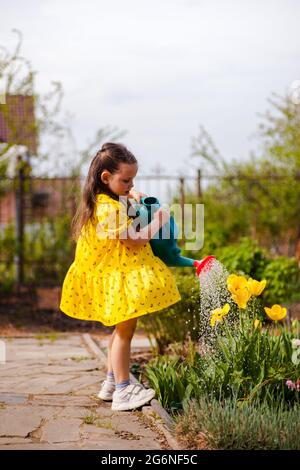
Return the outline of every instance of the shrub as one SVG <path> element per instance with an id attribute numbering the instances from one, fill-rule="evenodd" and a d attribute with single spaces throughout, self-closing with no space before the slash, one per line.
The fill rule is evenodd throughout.
<path id="1" fill-rule="evenodd" d="M 71 261 L 73 252 L 73 244 L 70 238 L 70 228 L 71 218 L 68 214 L 53 220 L 40 222 L 35 224 L 26 224 L 24 236 L 24 267 L 25 283 L 29 283 L 33 282 L 36 285 L 57 285 L 61 284 Z M 0 252 L 2 256 L 0 261 L 1 289 L 6 291 L 11 289 L 15 281 L 15 269 L 14 262 L 17 246 L 14 225 L 7 225 L 0 233 Z"/>
<path id="2" fill-rule="evenodd" d="M 50 285 L 57 285 L 61 284 L 71 261 L 73 250 L 73 244 L 70 238 L 70 227 L 71 219 L 69 215 L 58 217 L 58 218 L 34 225 L 26 227 L 25 246 L 26 273 L 27 281 L 33 281 L 41 285 L 45 284 Z"/>
<path id="3" fill-rule="evenodd" d="M 267 255 L 266 251 L 260 248 L 255 241 L 245 237 L 240 240 L 238 244 L 223 247 L 216 250 L 215 255 L 219 261 L 223 264 L 229 272 L 235 273 L 246 274 L 254 278 L 262 279 L 262 274 L 269 261 Z"/>
<path id="4" fill-rule="evenodd" d="M 283 303 L 290 304 L 300 299 L 300 271 L 295 259 L 282 256 L 273 259 L 268 255 L 266 251 L 260 248 L 255 241 L 243 237 L 237 245 L 232 245 L 216 250 L 215 254 L 217 258 L 226 268 L 230 272 L 245 274 L 254 278 L 267 280 L 267 290 L 263 296 L 264 303 Z"/>
<path id="5" fill-rule="evenodd" d="M 268 288 L 264 296 L 265 302 L 272 303 L 285 303 L 290 304 L 299 300 L 300 296 L 300 272 L 296 260 L 287 258 L 282 256 L 268 262 L 261 274 L 262 278 L 266 279 Z"/>
<path id="6" fill-rule="evenodd" d="M 15 231 L 14 227 L 11 223 L 3 228 L 0 232 L 0 289 L 3 291 L 8 292 L 12 290 L 13 285 L 15 278 L 14 258 L 14 254 L 16 250 Z"/>

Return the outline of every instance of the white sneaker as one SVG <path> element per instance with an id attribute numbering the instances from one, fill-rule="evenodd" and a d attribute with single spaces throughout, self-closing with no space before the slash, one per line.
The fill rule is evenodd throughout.
<path id="1" fill-rule="evenodd" d="M 140 384 L 130 384 L 121 390 L 116 390 L 113 394 L 112 410 L 119 411 L 125 411 L 130 410 L 141 407 L 150 401 L 155 395 L 155 391 L 152 389 L 146 389 Z"/>
<path id="2" fill-rule="evenodd" d="M 115 392 L 115 384 L 116 383 L 105 380 L 103 382 L 100 390 L 97 396 L 101 399 L 107 401 L 112 401 L 113 395 L 114 390 Z"/>

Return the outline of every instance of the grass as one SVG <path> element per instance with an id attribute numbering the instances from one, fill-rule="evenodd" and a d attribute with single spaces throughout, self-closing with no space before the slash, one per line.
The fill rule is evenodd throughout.
<path id="1" fill-rule="evenodd" d="M 98 418 L 98 416 L 92 413 L 87 415 L 84 418 L 84 423 L 90 425 L 96 424 L 95 423 Z"/>
<path id="2" fill-rule="evenodd" d="M 52 343 L 58 340 L 59 339 L 59 335 L 55 332 L 51 333 L 43 334 L 39 334 L 35 335 L 35 339 L 38 341 L 38 345 L 40 346 L 44 346 L 44 341 L 48 340 L 52 342 Z"/>
<path id="3" fill-rule="evenodd" d="M 36 339 L 41 342 L 44 340 L 51 340 L 49 341 L 54 342 L 58 340 L 59 339 L 59 335 L 55 332 L 51 333 L 43 334 L 39 334 L 35 335 L 35 339 Z"/>
<path id="4" fill-rule="evenodd" d="M 84 356 L 72 356 L 74 357 L 69 358 L 73 361 L 78 363 L 79 362 L 84 361 L 90 359 L 90 357 Z"/>
<path id="5" fill-rule="evenodd" d="M 271 408 L 268 403 L 239 402 L 232 398 L 221 401 L 211 397 L 207 396 L 186 406 L 182 415 L 177 418 L 176 433 L 178 439 L 189 449 L 260 450 L 300 450 L 300 406 L 296 404 L 288 410 L 280 404 Z"/>
<path id="6" fill-rule="evenodd" d="M 109 422 L 105 416 L 103 421 L 103 417 L 93 413 L 92 413 L 85 416 L 83 422 L 88 425 L 93 425 L 100 428 L 115 430 L 115 429 L 110 420 Z"/>

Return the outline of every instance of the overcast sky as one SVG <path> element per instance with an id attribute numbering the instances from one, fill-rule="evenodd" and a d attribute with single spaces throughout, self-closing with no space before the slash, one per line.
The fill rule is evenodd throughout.
<path id="1" fill-rule="evenodd" d="M 31 61 L 34 69 L 38 71 L 37 82 L 38 92 L 48 91 L 51 80 L 61 80 L 65 91 L 64 108 L 74 115 L 73 128 L 78 145 L 83 147 L 99 127 L 110 125 L 129 131 L 123 140 L 138 158 L 141 172 L 146 173 L 160 162 L 168 173 L 175 174 L 180 170 L 190 173 L 197 162 L 188 158 L 191 151 L 191 137 L 197 134 L 200 123 L 204 125 L 227 160 L 234 158 L 245 159 L 256 144 L 250 137 L 256 131 L 259 120 L 258 113 L 264 112 L 268 106 L 267 100 L 273 92 L 284 94 L 294 80 L 300 79 L 300 2 L 295 0 L 41 0 L 0 0 L 1 16 L 0 44 L 11 48 L 17 39 L 11 31 L 15 27 L 23 32 L 23 55 Z"/>

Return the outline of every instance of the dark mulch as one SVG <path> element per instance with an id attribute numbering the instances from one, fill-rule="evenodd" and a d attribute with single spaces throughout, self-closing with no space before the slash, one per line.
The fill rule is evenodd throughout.
<path id="1" fill-rule="evenodd" d="M 18 335 L 22 334 L 39 332 L 43 333 L 56 331 L 63 332 L 74 332 L 72 331 L 86 332 L 109 333 L 111 329 L 105 327 L 98 322 L 76 320 L 64 314 L 57 308 L 47 308 L 47 302 L 44 307 L 37 299 L 36 291 L 24 288 L 23 290 L 8 293 L 0 292 L 0 334 L 11 334 Z"/>

